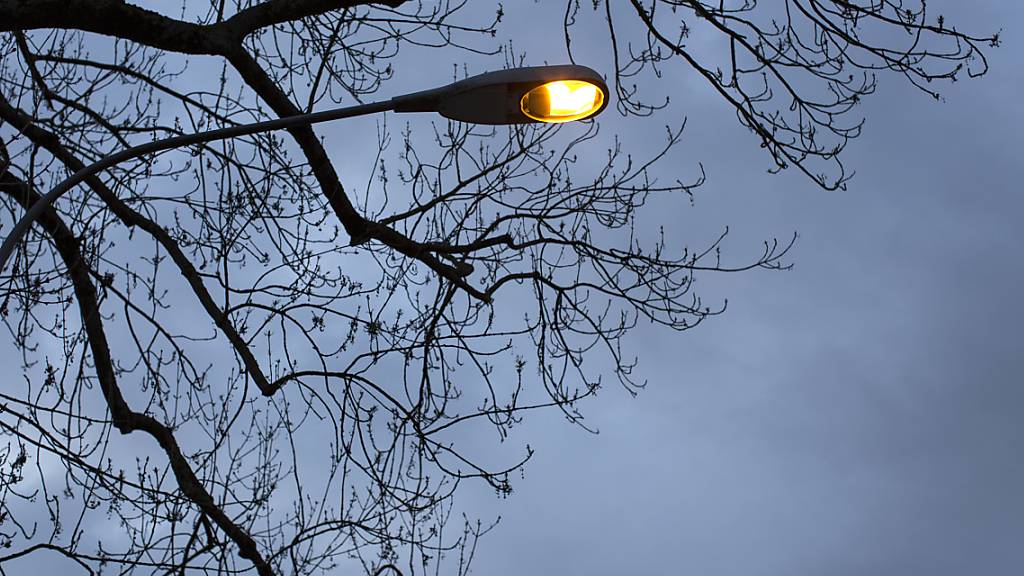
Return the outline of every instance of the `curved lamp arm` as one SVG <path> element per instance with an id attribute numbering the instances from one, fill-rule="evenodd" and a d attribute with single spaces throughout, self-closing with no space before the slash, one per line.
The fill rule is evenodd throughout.
<path id="1" fill-rule="evenodd" d="M 481 74 L 439 88 L 400 96 L 385 101 L 298 115 L 246 125 L 235 126 L 168 138 L 132 147 L 110 155 L 72 174 L 30 207 L 6 237 L 0 249 L 0 273 L 4 270 L 15 246 L 39 216 L 45 212 L 58 198 L 85 179 L 119 163 L 153 153 L 180 147 L 386 111 L 407 112 L 436 112 L 447 118 L 471 123 L 496 125 L 575 120 L 593 116 L 604 110 L 608 103 L 608 88 L 600 75 L 592 69 L 577 65 L 555 65 L 509 69 Z M 581 114 L 574 108 L 579 104 L 568 93 L 571 102 L 568 111 L 574 113 L 560 118 L 560 110 L 567 105 L 556 101 L 555 92 L 534 97 L 545 86 L 567 83 L 591 87 Z"/>
<path id="2" fill-rule="evenodd" d="M 234 126 L 159 140 L 132 147 L 112 154 L 74 173 L 55 187 L 30 207 L 6 237 L 0 249 L 0 273 L 4 270 L 17 242 L 21 239 L 37 218 L 41 215 L 62 195 L 91 176 L 122 162 L 153 153 L 191 145 L 313 124 L 333 120 L 381 112 L 394 109 L 394 101 L 385 101 L 286 117 L 247 125 Z"/>

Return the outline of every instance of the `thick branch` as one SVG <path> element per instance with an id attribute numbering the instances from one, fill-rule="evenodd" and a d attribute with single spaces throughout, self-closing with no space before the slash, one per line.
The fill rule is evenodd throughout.
<path id="1" fill-rule="evenodd" d="M 259 551 L 255 541 L 222 510 L 199 480 L 184 456 L 171 430 L 150 415 L 133 411 L 126 402 L 117 383 L 110 352 L 99 310 L 99 300 L 79 247 L 79 241 L 52 208 L 44 212 L 37 222 L 47 233 L 68 270 L 95 366 L 98 381 L 115 427 L 123 434 L 143 430 L 157 441 L 166 454 L 181 492 L 215 522 L 218 526 L 239 548 L 239 555 L 252 562 L 261 576 L 271 576 L 275 573 Z M 8 170 L 0 175 L 0 190 L 27 209 L 40 199 L 40 195 Z"/>
<path id="2" fill-rule="evenodd" d="M 110 208 L 113 213 L 128 227 L 138 226 L 154 237 L 169 254 L 190 286 L 206 312 L 225 335 L 241 358 L 247 371 L 263 394 L 271 395 L 271 388 L 255 357 L 228 317 L 212 298 L 195 268 L 180 248 L 163 227 L 128 206 L 95 175 L 86 179 L 86 183 Z M 59 143 L 57 136 L 32 123 L 31 117 L 13 106 L 0 94 L 0 118 L 18 130 L 36 145 L 46 150 L 65 165 L 72 173 L 85 169 L 85 164 Z"/>
<path id="3" fill-rule="evenodd" d="M 146 45 L 174 52 L 193 54 L 217 54 L 225 52 L 232 44 L 228 36 L 214 27 L 183 22 L 118 0 L 0 0 L 0 31 L 43 29 L 74 29 L 127 39 Z"/>
<path id="4" fill-rule="evenodd" d="M 409 0 L 270 0 L 242 10 L 216 27 L 228 29 L 233 37 L 241 38 L 259 29 L 339 9 L 346 9 L 362 5 L 378 4 L 396 8 Z"/>
<path id="5" fill-rule="evenodd" d="M 367 222 L 358 212 L 345 194 L 338 175 L 324 149 L 317 138 L 311 126 L 301 126 L 288 130 L 300 147 L 308 162 L 311 169 L 330 205 L 354 243 L 365 238 Z M 227 56 L 228 60 L 240 75 L 245 83 L 280 117 L 294 116 L 302 113 L 274 81 L 242 47 L 237 46 Z"/>
<path id="6" fill-rule="evenodd" d="M 251 7 L 222 22 L 210 25 L 196 24 L 174 19 L 118 0 L 0 0 L 0 32 L 5 31 L 40 29 L 73 29 L 131 40 L 141 44 L 173 52 L 192 54 L 226 54 L 246 35 L 264 27 L 330 11 L 372 4 L 397 7 L 407 0 L 274 0 Z"/>
<path id="7" fill-rule="evenodd" d="M 367 220 L 359 213 L 345 194 L 338 175 L 324 148 L 310 126 L 289 129 L 305 156 L 313 173 L 332 208 L 349 235 L 353 244 L 358 244 L 374 239 L 403 254 L 421 261 L 443 278 L 448 280 L 475 298 L 487 301 L 487 297 L 464 281 L 464 277 L 472 273 L 472 267 L 467 265 L 455 267 L 442 262 L 419 243 L 384 225 Z M 248 85 L 281 117 L 297 115 L 302 113 L 274 81 L 244 49 L 239 47 L 228 54 L 228 59 Z"/>

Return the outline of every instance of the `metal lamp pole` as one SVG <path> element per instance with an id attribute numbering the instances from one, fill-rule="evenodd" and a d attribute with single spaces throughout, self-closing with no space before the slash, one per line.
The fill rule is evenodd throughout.
<path id="1" fill-rule="evenodd" d="M 62 195 L 91 176 L 122 162 L 161 151 L 231 138 L 279 130 L 388 111 L 405 112 L 436 112 L 451 119 L 480 124 L 521 124 L 539 122 L 563 122 L 591 117 L 607 107 L 608 89 L 601 76 L 590 68 L 574 65 L 562 65 L 511 69 L 478 75 L 440 88 L 399 96 L 390 100 L 299 115 L 245 125 L 235 126 L 168 138 L 128 148 L 105 157 L 71 175 L 30 207 L 7 236 L 0 248 L 0 273 L 4 269 L 17 244 L 34 222 Z"/>

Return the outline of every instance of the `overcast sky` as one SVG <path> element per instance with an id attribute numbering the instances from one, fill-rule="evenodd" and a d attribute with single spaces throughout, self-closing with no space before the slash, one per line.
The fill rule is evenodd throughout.
<path id="1" fill-rule="evenodd" d="M 670 74 L 658 85 L 674 97 L 669 114 L 647 121 L 618 118 L 611 110 L 601 118 L 602 130 L 639 147 L 666 124 L 689 118 L 683 144 L 658 175 L 689 180 L 704 164 L 709 182 L 696 193 L 695 206 L 664 221 L 669 238 L 700 244 L 730 226 L 726 255 L 742 262 L 757 254 L 763 239 L 801 235 L 790 257 L 794 270 L 700 278 L 700 292 L 711 301 L 729 298 L 729 312 L 680 335 L 642 326 L 628 340 L 650 385 L 636 399 L 612 385 L 583 409 L 597 436 L 570 426 L 558 413 L 532 414 L 508 441 L 538 450 L 511 497 L 498 500 L 490 490 L 468 487 L 461 506 L 484 519 L 501 515 L 502 521 L 478 548 L 474 574 L 494 576 L 549 574 L 600 576 L 631 574 L 723 576 L 1024 574 L 1024 387 L 1021 284 L 1024 280 L 1024 200 L 1021 196 L 1024 113 L 1018 102 L 1024 89 L 1020 23 L 1024 10 L 1018 2 L 941 0 L 949 21 L 976 32 L 1005 27 L 1004 47 L 989 52 L 992 69 L 987 77 L 946 88 L 941 104 L 887 76 L 881 77 L 880 90 L 861 107 L 868 120 L 864 135 L 847 149 L 845 162 L 858 173 L 846 192 L 824 192 L 796 173 L 768 176 L 768 158 L 708 87 L 683 74 Z M 501 34 L 527 51 L 529 64 L 564 62 L 560 23 L 520 18 L 511 2 Z M 358 174 L 360 156 L 350 148 L 364 136 L 375 142 L 376 118 L 321 129 L 343 175 Z M 428 51 L 429 59 L 403 58 L 385 95 L 433 86 L 453 65 Z"/>
<path id="2" fill-rule="evenodd" d="M 864 136 L 849 147 L 846 160 L 858 173 L 848 192 L 824 193 L 797 175 L 766 176 L 767 159 L 723 107 L 686 77 L 666 79 L 678 83 L 677 108 L 689 117 L 685 149 L 675 167 L 703 161 L 710 179 L 678 226 L 699 236 L 730 225 L 734 254 L 750 254 L 764 238 L 800 232 L 791 272 L 746 274 L 700 281 L 706 296 L 729 299 L 728 313 L 681 336 L 646 328 L 633 335 L 650 387 L 636 399 L 611 386 L 585 409 L 599 436 L 579 432 L 555 415 L 533 417 L 515 438 L 539 449 L 512 498 L 497 501 L 487 492 L 472 501 L 477 510 L 503 516 L 499 529 L 481 543 L 475 573 L 492 575 L 555 574 L 581 575 L 684 574 L 724 576 L 962 574 L 1010 575 L 1024 573 L 1024 342 L 1021 337 L 1024 228 L 1022 75 L 1019 2 L 992 1 L 935 5 L 963 28 L 986 31 L 1006 26 L 1004 47 L 991 52 L 991 75 L 946 89 L 941 104 L 883 75 L 879 92 L 862 107 L 868 120 Z M 518 22 L 521 45 L 545 35 L 537 23 Z M 628 137 L 646 129 L 602 118 Z"/>

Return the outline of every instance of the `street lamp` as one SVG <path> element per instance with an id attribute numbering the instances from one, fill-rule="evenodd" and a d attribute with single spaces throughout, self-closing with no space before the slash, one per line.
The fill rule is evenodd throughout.
<path id="1" fill-rule="evenodd" d="M 437 112 L 448 118 L 476 124 L 522 124 L 538 122 L 557 123 L 583 119 L 598 114 L 606 107 L 608 90 L 602 78 L 594 71 L 586 67 L 574 65 L 560 65 L 505 70 L 478 75 L 444 87 L 393 98 L 394 110 L 398 112 Z"/>
<path id="2" fill-rule="evenodd" d="M 161 151 L 197 144 L 387 111 L 404 112 L 436 112 L 447 118 L 470 123 L 495 125 L 566 122 L 591 117 L 601 112 L 607 105 L 609 89 L 599 74 L 587 67 L 576 65 L 557 65 L 509 69 L 482 74 L 439 88 L 396 97 L 386 101 L 286 117 L 268 121 L 173 137 L 136 146 L 111 154 L 76 172 L 59 184 L 29 208 L 0 246 L 0 272 L 4 269 L 17 243 L 35 220 L 63 194 L 89 177 L 124 161 Z"/>

